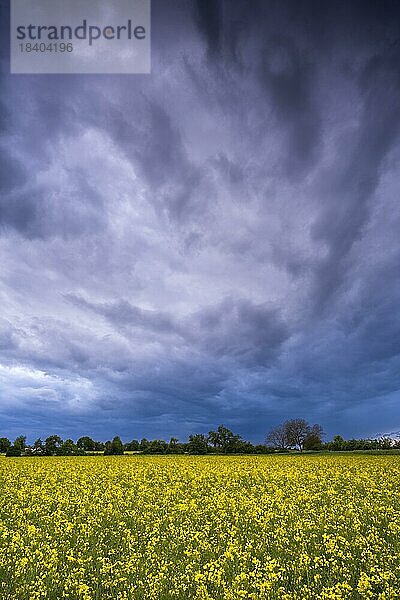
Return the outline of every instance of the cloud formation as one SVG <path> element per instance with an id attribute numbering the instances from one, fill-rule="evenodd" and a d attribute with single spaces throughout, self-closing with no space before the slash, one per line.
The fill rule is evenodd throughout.
<path id="1" fill-rule="evenodd" d="M 118 433 L 127 438 L 179 435 L 208 430 L 222 421 L 253 441 L 261 441 L 267 430 L 282 419 L 300 416 L 323 424 L 328 434 L 367 435 L 400 428 L 398 403 L 400 363 L 399 204 L 400 45 L 398 3 L 351 2 L 347 9 L 318 2 L 198 1 L 165 3 L 153 0 L 151 76 L 9 76 L 6 55 L 2 59 L 0 166 L 0 290 L 2 306 L 0 325 L 0 399 L 4 434 L 14 436 L 25 430 L 30 437 L 54 432 L 73 437 L 84 433 L 105 438 Z"/>

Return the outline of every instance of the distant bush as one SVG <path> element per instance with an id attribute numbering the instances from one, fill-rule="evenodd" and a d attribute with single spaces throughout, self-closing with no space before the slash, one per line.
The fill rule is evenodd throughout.
<path id="1" fill-rule="evenodd" d="M 353 451 L 376 450 L 389 450 L 394 447 L 393 442 L 389 438 L 371 439 L 356 439 L 344 440 L 340 435 L 336 435 L 333 441 L 325 444 L 323 449 L 331 451 Z"/>

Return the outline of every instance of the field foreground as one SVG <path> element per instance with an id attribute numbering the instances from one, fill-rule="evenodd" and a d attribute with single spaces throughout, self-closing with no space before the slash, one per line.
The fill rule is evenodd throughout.
<path id="1" fill-rule="evenodd" d="M 2 599 L 94 599 L 193 600 L 282 599 L 287 600 L 357 598 L 387 599 L 400 598 L 400 456 L 285 456 L 247 457 L 146 457 L 142 456 L 0 459 L 1 496 L 0 501 L 0 595 Z"/>

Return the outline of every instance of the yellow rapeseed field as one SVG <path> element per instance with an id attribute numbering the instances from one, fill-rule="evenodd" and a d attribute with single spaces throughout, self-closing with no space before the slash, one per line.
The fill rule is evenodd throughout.
<path id="1" fill-rule="evenodd" d="M 0 504 L 0 599 L 9 599 L 91 599 L 195 600 L 280 599 L 284 600 L 361 598 L 381 600 L 400 598 L 400 459 L 396 456 L 316 456 L 280 456 L 233 457 L 147 456 L 94 457 L 0 458 L 1 495 Z"/>

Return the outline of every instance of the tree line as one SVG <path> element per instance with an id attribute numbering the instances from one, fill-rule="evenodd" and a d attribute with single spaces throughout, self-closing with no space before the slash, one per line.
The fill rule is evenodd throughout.
<path id="1" fill-rule="evenodd" d="M 105 442 L 93 440 L 90 436 L 82 436 L 75 442 L 71 439 L 63 440 L 59 435 L 51 435 L 43 441 L 39 438 L 31 445 L 27 444 L 27 437 L 21 434 L 12 442 L 6 437 L 0 438 L 0 453 L 4 453 L 8 456 L 72 456 L 102 453 L 106 455 L 121 455 L 127 452 L 146 454 L 192 454 L 196 455 L 215 454 L 265 454 L 278 452 L 381 450 L 400 448 L 400 442 L 388 438 L 374 439 L 354 439 L 346 440 L 337 434 L 332 441 L 323 442 L 323 427 L 318 424 L 311 425 L 305 419 L 291 419 L 271 429 L 266 436 L 265 443 L 256 445 L 249 442 L 223 425 L 219 425 L 216 430 L 211 430 L 207 435 L 200 433 L 190 435 L 188 441 L 183 443 L 173 436 L 167 441 L 160 439 L 149 440 L 145 438 L 123 443 L 119 436 Z"/>

